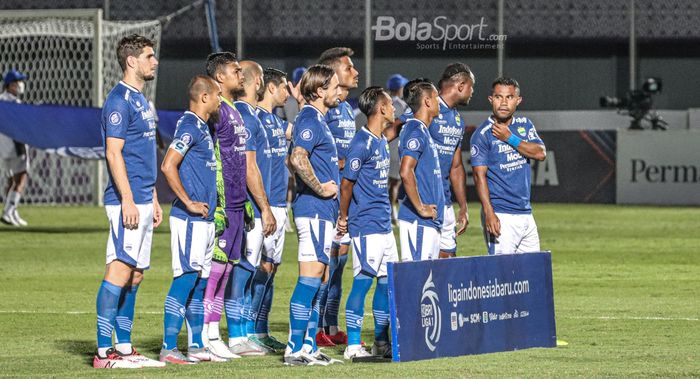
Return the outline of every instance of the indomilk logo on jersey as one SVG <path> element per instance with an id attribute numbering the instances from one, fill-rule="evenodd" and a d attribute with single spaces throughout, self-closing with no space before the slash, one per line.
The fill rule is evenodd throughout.
<path id="1" fill-rule="evenodd" d="M 436 345 L 440 341 L 441 328 L 441 311 L 439 307 L 439 301 L 438 296 L 435 290 L 436 288 L 432 280 L 432 271 L 430 271 L 429 275 L 424 285 L 420 305 L 421 325 L 425 330 L 425 341 L 427 346 L 431 351 L 435 351 Z"/>

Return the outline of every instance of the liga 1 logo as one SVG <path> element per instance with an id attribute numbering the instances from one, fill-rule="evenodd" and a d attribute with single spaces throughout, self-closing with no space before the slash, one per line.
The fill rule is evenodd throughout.
<path id="1" fill-rule="evenodd" d="M 439 300 L 435 285 L 432 280 L 432 272 L 431 270 L 423 288 L 420 306 L 421 322 L 421 326 L 425 331 L 425 342 L 430 351 L 434 351 L 440 339 L 441 329 L 441 311 L 439 305 Z"/>

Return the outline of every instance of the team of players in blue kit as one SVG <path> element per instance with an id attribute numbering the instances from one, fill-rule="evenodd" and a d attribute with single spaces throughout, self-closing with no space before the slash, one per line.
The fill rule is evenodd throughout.
<path id="1" fill-rule="evenodd" d="M 110 93 L 103 109 L 102 122 L 110 179 L 104 198 L 111 231 L 107 246 L 107 270 L 97 298 L 98 351 L 92 365 L 99 368 L 131 368 L 227 361 L 245 356 L 283 352 L 286 365 L 329 365 L 343 362 L 324 354 L 318 346 L 347 345 L 343 358 L 391 357 L 387 266 L 390 262 L 427 260 L 456 254 L 456 237 L 467 228 L 466 177 L 460 151 L 465 129 L 456 106 L 467 104 L 473 93 L 474 75 L 465 64 L 449 64 L 437 87 L 423 78 L 407 83 L 403 95 L 410 108 L 396 121 L 391 96 L 381 87 L 367 87 L 359 97 L 359 109 L 367 118 L 367 124 L 357 130 L 352 107 L 345 101 L 350 88 L 357 87 L 357 72 L 352 65 L 350 48 L 335 48 L 323 53 L 321 63 L 308 68 L 296 86 L 288 85 L 285 73 L 250 61 L 238 62 L 232 53 L 205 76 L 195 76 L 188 87 L 190 106 L 180 120 L 160 168 L 176 197 L 170 215 L 173 280 L 164 303 L 164 338 L 159 361 L 142 356 L 130 345 L 136 290 L 150 264 L 151 236 L 163 217 L 154 188 L 156 175 L 155 116 L 139 89 L 153 77 L 156 65 L 152 43 L 143 37 L 132 36 L 122 39 L 117 51 L 125 77 Z M 530 172 L 529 159 L 545 159 L 544 145 L 530 120 L 512 115 L 520 101 L 518 82 L 500 77 L 492 86 L 493 115 L 478 128 L 471 139 L 471 157 L 489 255 L 539 251 L 539 240 L 529 201 Z M 289 339 L 285 345 L 270 335 L 267 319 L 272 306 L 275 274 L 282 260 L 289 170 L 296 179 L 293 212 L 298 238 L 299 275 L 289 303 Z M 390 160 L 389 141 L 399 138 L 401 185 L 398 211 L 401 257 L 393 234 L 388 186 Z M 349 248 L 353 251 L 353 284 L 345 306 L 347 335 L 339 329 L 337 320 L 343 269 Z M 369 352 L 361 342 L 365 297 L 376 280 L 373 302 L 374 341 Z M 302 107 L 292 124 L 273 112 L 292 95 Z M 218 325 L 223 303 L 226 312 L 229 336 L 228 345 L 221 343 Z M 176 341 L 184 322 L 188 333 L 187 354 L 179 352 Z M 238 67 L 239 79 L 227 79 L 223 66 Z M 460 207 L 457 217 L 451 205 L 454 198 Z M 229 135 L 220 135 L 225 124 Z M 232 198 L 240 198 L 234 208 Z"/>

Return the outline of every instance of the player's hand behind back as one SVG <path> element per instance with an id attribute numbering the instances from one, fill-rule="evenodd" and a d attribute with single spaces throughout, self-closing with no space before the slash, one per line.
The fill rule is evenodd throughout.
<path id="1" fill-rule="evenodd" d="M 418 211 L 419 215 L 424 218 L 429 218 L 433 219 L 433 220 L 437 218 L 437 206 L 434 204 L 423 204 Z"/>
<path id="2" fill-rule="evenodd" d="M 198 215 L 204 218 L 206 218 L 209 212 L 209 207 L 207 203 L 195 201 L 193 201 L 188 204 L 187 205 L 187 210 L 191 213 Z"/>

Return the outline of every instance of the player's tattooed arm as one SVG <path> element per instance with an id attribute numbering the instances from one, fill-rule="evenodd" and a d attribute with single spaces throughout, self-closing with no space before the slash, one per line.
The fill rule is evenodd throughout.
<path id="1" fill-rule="evenodd" d="M 308 186 L 318 195 L 325 198 L 331 197 L 335 198 L 337 191 L 337 184 L 332 180 L 325 183 L 321 183 L 316 176 L 312 166 L 309 160 L 309 153 L 304 149 L 298 146 L 293 149 L 290 158 L 290 162 L 295 172 L 307 186 Z"/>
<path id="2" fill-rule="evenodd" d="M 500 236 L 500 222 L 493 209 L 490 199 L 490 194 L 486 177 L 488 169 L 488 166 L 473 166 L 473 174 L 476 190 L 481 203 L 485 219 L 485 225 L 488 233 L 497 237 Z"/>
<path id="3" fill-rule="evenodd" d="M 417 188 L 417 180 L 415 174 L 415 169 L 418 161 L 414 158 L 410 156 L 405 156 L 401 159 L 400 174 L 406 195 L 413 206 L 421 217 L 436 219 L 437 215 L 437 206 L 434 204 L 424 204 L 421 199 L 420 195 Z"/>

